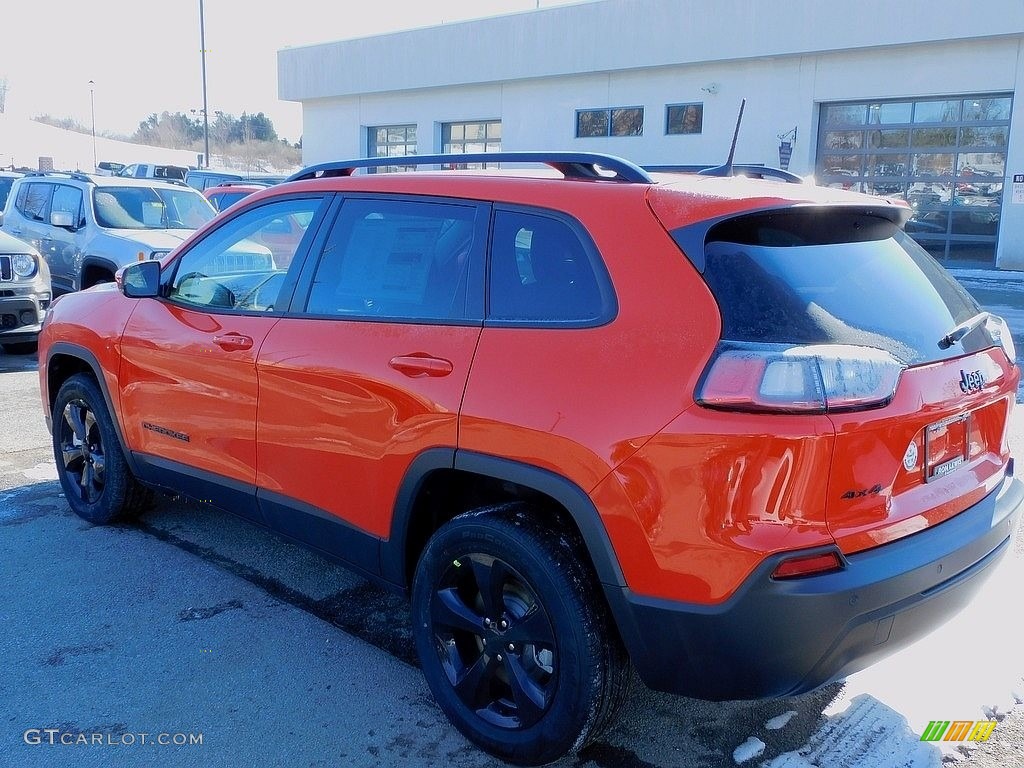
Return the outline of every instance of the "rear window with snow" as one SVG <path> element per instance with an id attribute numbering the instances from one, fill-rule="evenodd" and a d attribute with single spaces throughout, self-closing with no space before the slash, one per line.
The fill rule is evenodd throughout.
<path id="1" fill-rule="evenodd" d="M 737 341 L 803 344 L 841 343 L 880 348 L 909 364 L 945 359 L 993 345 L 987 332 L 972 333 L 960 344 L 944 350 L 938 342 L 955 327 L 982 311 L 974 300 L 941 266 L 894 223 L 882 217 L 852 211 L 815 209 L 766 212 L 728 220 L 712 227 L 706 236 L 704 278 L 719 303 L 723 324 L 722 339 Z"/>

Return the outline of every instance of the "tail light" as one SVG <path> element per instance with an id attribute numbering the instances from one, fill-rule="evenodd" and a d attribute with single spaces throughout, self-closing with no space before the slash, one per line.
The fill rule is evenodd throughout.
<path id="1" fill-rule="evenodd" d="M 772 578 L 777 579 L 797 578 L 812 575 L 816 575 L 842 569 L 843 562 L 837 553 L 833 551 L 819 554 L 793 557 L 781 561 L 772 573 Z"/>
<path id="2" fill-rule="evenodd" d="M 992 339 L 1001 346 L 1010 363 L 1015 363 L 1016 352 L 1014 343 L 1009 329 L 1003 318 L 991 314 L 986 321 L 986 328 Z"/>
<path id="3" fill-rule="evenodd" d="M 849 345 L 791 345 L 721 342 L 716 350 L 697 393 L 697 401 L 705 406 L 729 410 L 798 413 L 824 413 L 830 411 L 867 409 L 886 405 L 894 395 L 900 374 L 905 366 L 887 352 L 874 348 Z"/>

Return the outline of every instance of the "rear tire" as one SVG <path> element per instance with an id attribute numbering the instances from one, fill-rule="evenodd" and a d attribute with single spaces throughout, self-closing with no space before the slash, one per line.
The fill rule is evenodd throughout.
<path id="1" fill-rule="evenodd" d="M 137 516 L 152 501 L 152 493 L 134 478 L 125 460 L 115 428 L 98 385 L 90 375 L 78 374 L 69 378 L 59 389 L 53 411 L 52 441 L 59 480 L 70 507 L 77 515 L 95 524 L 108 524 Z"/>
<path id="2" fill-rule="evenodd" d="M 466 737 L 491 754 L 518 765 L 542 765 L 582 748 L 611 724 L 625 696 L 631 673 L 628 658 L 602 600 L 598 582 L 586 565 L 587 555 L 577 537 L 550 525 L 525 504 L 514 503 L 463 514 L 441 527 L 429 541 L 417 566 L 412 593 L 413 634 L 424 675 L 441 709 Z"/>

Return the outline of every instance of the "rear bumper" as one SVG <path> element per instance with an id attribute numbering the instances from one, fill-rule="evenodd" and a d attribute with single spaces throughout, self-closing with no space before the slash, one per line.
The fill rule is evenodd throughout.
<path id="1" fill-rule="evenodd" d="M 770 575 L 784 555 L 768 558 L 727 602 L 711 607 L 640 597 L 623 588 L 606 586 L 606 592 L 621 633 L 641 678 L 653 689 L 714 700 L 782 697 L 805 692 L 864 668 L 920 638 L 957 613 L 975 595 L 1006 550 L 1024 504 L 1024 484 L 1008 475 L 997 489 L 975 505 L 942 524 L 894 542 L 846 558 L 847 567 L 838 572 L 792 580 L 773 580 Z"/>

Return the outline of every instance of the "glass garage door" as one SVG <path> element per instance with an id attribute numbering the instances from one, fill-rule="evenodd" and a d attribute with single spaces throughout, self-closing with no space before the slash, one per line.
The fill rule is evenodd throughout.
<path id="1" fill-rule="evenodd" d="M 906 199 L 915 210 L 906 230 L 933 255 L 948 266 L 994 266 L 1010 125 L 1011 97 L 1007 94 L 906 100 L 845 102 L 822 104 L 819 124 L 818 151 L 815 176 L 819 184 Z"/>

